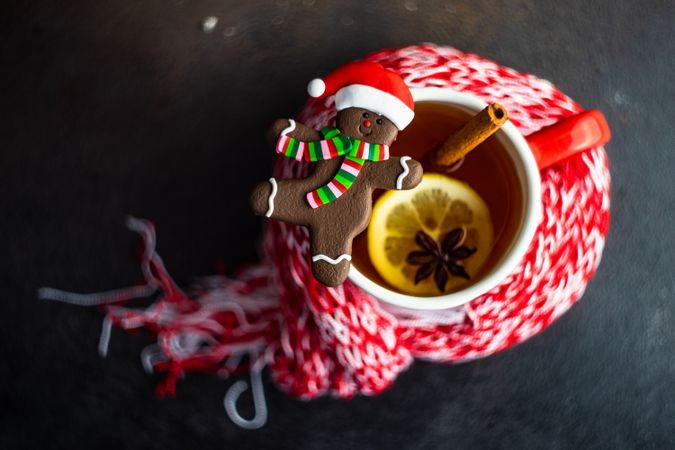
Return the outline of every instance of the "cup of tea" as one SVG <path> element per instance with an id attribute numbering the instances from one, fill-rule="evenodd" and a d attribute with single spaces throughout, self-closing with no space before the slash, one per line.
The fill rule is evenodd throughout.
<path id="1" fill-rule="evenodd" d="M 489 211 L 491 234 L 489 249 L 482 257 L 480 268 L 466 281 L 442 294 L 425 296 L 409 294 L 397 288 L 383 278 L 371 260 L 368 249 L 368 236 L 386 230 L 367 230 L 355 239 L 353 245 L 353 257 L 349 277 L 355 284 L 384 303 L 401 308 L 416 310 L 439 310 L 463 305 L 499 285 L 519 264 L 530 245 L 542 215 L 540 170 L 573 154 L 606 142 L 609 138 L 609 130 L 602 114 L 593 110 L 564 120 L 525 138 L 512 123 L 507 122 L 494 134 L 448 171 L 447 175 L 467 185 L 480 196 Z M 398 156 L 408 155 L 420 161 L 429 161 L 428 155 L 455 131 L 459 130 L 469 119 L 488 105 L 475 96 L 445 88 L 412 88 L 415 105 L 415 117 L 412 123 L 400 133 L 390 152 Z M 425 165 L 425 173 L 438 169 Z M 437 222 L 431 226 L 441 227 Z"/>

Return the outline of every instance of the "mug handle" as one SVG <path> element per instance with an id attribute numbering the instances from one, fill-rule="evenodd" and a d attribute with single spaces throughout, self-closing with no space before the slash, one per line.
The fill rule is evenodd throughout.
<path id="1" fill-rule="evenodd" d="M 602 145 L 610 140 L 611 134 L 606 120 L 603 114 L 597 110 L 589 110 L 568 117 L 552 125 L 546 127 L 526 137 L 528 143 L 531 149 L 540 170 L 582 151 Z"/>

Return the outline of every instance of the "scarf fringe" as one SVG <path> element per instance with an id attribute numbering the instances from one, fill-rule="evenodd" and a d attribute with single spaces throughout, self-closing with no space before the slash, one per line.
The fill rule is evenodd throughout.
<path id="1" fill-rule="evenodd" d="M 272 360 L 279 337 L 279 309 L 272 268 L 260 265 L 242 272 L 237 280 L 216 276 L 206 278 L 193 288 L 194 292 L 190 296 L 178 287 L 168 273 L 156 249 L 155 227 L 149 221 L 128 217 L 127 226 L 142 236 L 144 248 L 141 264 L 146 284 L 107 292 L 88 294 L 73 293 L 51 288 L 39 288 L 38 295 L 39 299 L 56 301 L 81 306 L 101 306 L 105 312 L 98 348 L 102 358 L 107 356 L 113 325 L 128 330 L 145 327 L 157 334 L 157 342 L 144 348 L 141 353 L 141 361 L 146 373 L 161 372 L 167 376 L 155 389 L 159 397 L 175 397 L 177 381 L 190 371 L 201 371 L 215 374 L 223 378 L 249 371 L 256 415 L 251 419 L 245 419 L 238 413 L 236 405 L 238 398 L 248 387 L 247 382 L 240 380 L 231 385 L 224 398 L 225 411 L 234 423 L 245 429 L 261 428 L 267 422 L 267 410 L 261 376 L 262 370 Z M 149 297 L 156 294 L 157 298 L 148 308 L 131 308 L 123 305 L 136 299 Z"/>

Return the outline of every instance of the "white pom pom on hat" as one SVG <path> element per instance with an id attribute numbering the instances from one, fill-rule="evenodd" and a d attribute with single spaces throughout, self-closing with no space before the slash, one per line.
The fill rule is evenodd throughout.
<path id="1" fill-rule="evenodd" d="M 308 92 L 310 96 L 316 98 L 321 96 L 325 93 L 326 86 L 323 80 L 318 78 L 310 81 L 307 87 Z"/>
<path id="2" fill-rule="evenodd" d="M 399 75 L 373 62 L 362 61 L 348 64 L 336 69 L 322 79 L 312 79 L 307 87 L 309 95 L 315 98 L 324 98 L 335 94 L 335 106 L 338 111 L 353 107 L 363 108 L 386 117 L 394 123 L 399 130 L 403 130 L 412 120 L 414 116 L 414 102 L 408 87 Z"/>

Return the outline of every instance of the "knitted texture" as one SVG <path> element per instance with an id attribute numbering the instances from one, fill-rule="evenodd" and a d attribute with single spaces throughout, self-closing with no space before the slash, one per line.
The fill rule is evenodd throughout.
<path id="1" fill-rule="evenodd" d="M 223 376 L 251 369 L 256 378 L 265 364 L 275 384 L 294 397 L 309 399 L 326 394 L 347 398 L 357 394 L 376 394 L 390 386 L 400 372 L 416 358 L 445 363 L 464 361 L 487 356 L 516 344 L 543 330 L 578 300 L 599 263 L 609 223 L 609 196 L 610 180 L 605 151 L 599 146 L 542 171 L 543 218 L 527 253 L 515 270 L 495 288 L 462 307 L 431 313 L 404 312 L 387 307 L 349 281 L 337 288 L 329 288 L 315 281 L 311 272 L 307 229 L 270 220 L 264 231 L 262 262 L 238 274 L 236 280 L 219 277 L 206 278 L 186 294 L 172 282 L 154 248 L 154 231 L 150 223 L 132 219 L 128 224 L 144 237 L 143 271 L 148 284 L 98 296 L 69 297 L 59 291 L 43 291 L 40 295 L 81 304 L 107 304 L 107 324 L 129 329 L 145 327 L 158 335 L 157 344 L 143 350 L 144 367 L 169 374 L 159 389 L 159 394 L 173 393 L 176 380 L 187 371 L 209 371 Z M 366 57 L 400 74 L 410 87 L 446 87 L 475 95 L 487 103 L 498 102 L 508 108 L 510 120 L 525 136 L 583 109 L 547 81 L 500 66 L 488 60 L 450 48 L 424 45 L 379 52 Z M 333 99 L 309 101 L 299 119 L 318 130 L 332 123 L 335 115 Z M 305 177 L 311 165 L 279 157 L 274 170 L 276 178 Z M 145 310 L 120 305 L 124 300 L 158 291 L 158 299 Z M 243 426 L 260 426 L 260 414 L 251 422 L 231 414 Z M 110 328 L 104 326 L 101 349 L 105 351 Z"/>

